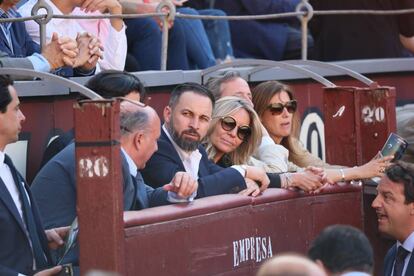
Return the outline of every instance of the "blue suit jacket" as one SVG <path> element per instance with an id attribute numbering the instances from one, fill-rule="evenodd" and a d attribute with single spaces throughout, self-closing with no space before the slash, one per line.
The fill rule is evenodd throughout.
<path id="1" fill-rule="evenodd" d="M 390 248 L 387 253 L 384 260 L 384 276 L 391 276 L 391 274 L 397 251 L 397 246 L 396 244 Z M 402 276 L 409 276 L 414 275 L 414 254 L 412 254 L 408 263 L 405 275 Z"/>
<path id="2" fill-rule="evenodd" d="M 75 167 L 75 144 L 71 143 L 64 149 L 52 158 L 40 171 L 36 176 L 31 186 L 32 193 L 38 205 L 44 223 L 47 228 L 58 227 L 70 225 L 76 216 L 76 190 Z M 134 183 L 131 177 L 127 163 L 124 157 L 122 157 L 123 188 L 124 196 L 124 210 L 137 210 L 154 206 L 168 204 L 167 197 L 167 192 L 162 189 L 154 189 L 146 185 L 142 182 L 135 187 Z"/>
<path id="3" fill-rule="evenodd" d="M 199 185 L 197 193 L 197 198 L 240 191 L 246 188 L 246 185 L 244 179 L 238 171 L 232 168 L 223 168 L 210 161 L 205 150 L 202 146 L 199 146 L 199 150 L 202 155 L 199 167 L 198 178 Z M 161 136 L 158 140 L 158 150 L 150 159 L 147 163 L 145 168 L 141 171 L 145 181 L 147 183 L 153 187 L 160 187 L 165 184 L 170 183 L 176 173 L 180 171 L 185 171 L 184 166 L 177 152 L 163 130 L 161 130 Z"/>
<path id="4" fill-rule="evenodd" d="M 40 45 L 34 42 L 27 32 L 25 26 L 24 22 L 13 22 L 11 25 L 11 38 L 13 46 L 13 53 L 2 30 L 0 30 L 0 50 L 8 54 L 8 56 L 15 57 L 24 57 L 32 55 L 34 53 L 40 53 Z M 22 17 L 16 12 L 16 17 Z"/>
<path id="5" fill-rule="evenodd" d="M 46 228 L 60 227 L 70 225 L 76 216 L 76 199 L 77 201 L 76 190 L 75 159 L 75 144 L 71 143 L 65 148 L 51 159 L 40 171 L 36 176 L 31 186 L 34 199 L 38 204 L 41 216 Z M 154 189 L 146 185 L 142 181 L 135 185 L 130 174 L 128 165 L 123 155 L 122 156 L 123 191 L 124 195 L 124 210 L 138 210 L 150 207 L 168 204 L 167 193 L 162 188 Z M 75 265 L 78 265 L 78 247 L 65 257 L 63 263 L 69 262 Z"/>
<path id="6" fill-rule="evenodd" d="M 16 276 L 19 272 L 28 275 L 33 275 L 33 256 L 26 231 L 22 220 L 10 194 L 0 177 L 0 261 L 0 275 L 5 276 Z M 41 223 L 36 203 L 33 198 L 29 189 L 21 175 L 18 175 L 19 181 L 25 183 L 25 187 L 29 196 L 40 241 L 49 263 L 50 264 L 50 259 L 46 235 L 45 237 L 44 229 Z"/>
<path id="7" fill-rule="evenodd" d="M 236 57 L 276 60 L 282 59 L 285 49 L 288 33 L 288 29 L 289 21 L 296 22 L 293 20 L 282 19 L 284 20 L 259 20 L 237 21 L 229 21 L 230 25 L 234 50 Z M 224 10 L 229 15 L 250 15 L 278 13 L 295 11 L 296 4 L 300 2 L 299 0 L 270 0 L 266 1 L 252 0 L 227 0 L 223 1 L 215 1 L 215 8 Z"/>

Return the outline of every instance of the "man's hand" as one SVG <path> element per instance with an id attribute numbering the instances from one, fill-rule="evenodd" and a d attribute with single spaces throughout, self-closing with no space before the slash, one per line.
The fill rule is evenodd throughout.
<path id="1" fill-rule="evenodd" d="M 51 42 L 43 47 L 42 54 L 48 61 L 52 70 L 64 66 L 69 66 L 73 67 L 75 62 L 75 58 L 77 57 L 79 51 L 77 47 L 77 42 L 69 37 L 63 37 L 59 38 L 57 34 L 53 32 Z"/>
<path id="2" fill-rule="evenodd" d="M 62 269 L 62 267 L 60 266 L 56 266 L 54 267 L 49 269 L 43 270 L 33 275 L 36 276 L 46 276 L 57 275 Z"/>
<path id="3" fill-rule="evenodd" d="M 261 192 L 261 190 L 256 182 L 251 179 L 247 178 L 245 178 L 245 180 L 247 188 L 239 192 L 239 194 L 249 196 L 249 195 L 254 197 L 258 196 Z"/>
<path id="4" fill-rule="evenodd" d="M 98 38 L 88 32 L 78 35 L 77 39 L 79 49 L 79 53 L 76 60 L 74 67 L 79 67 L 85 71 L 89 71 L 96 67 L 98 60 L 103 58 L 103 53 L 102 55 L 103 48 L 102 44 Z"/>
<path id="5" fill-rule="evenodd" d="M 68 227 L 62 227 L 45 230 L 45 234 L 46 234 L 48 240 L 48 244 L 49 248 L 54 250 L 63 245 L 64 243 L 64 239 L 68 234 L 70 227 L 71 226 L 66 226 Z"/>
<path id="6" fill-rule="evenodd" d="M 179 196 L 183 198 L 187 198 L 191 196 L 198 188 L 198 181 L 194 180 L 192 176 L 189 173 L 185 172 L 177 172 L 171 182 L 171 183 L 163 186 L 164 190 L 174 192 Z"/>
<path id="7" fill-rule="evenodd" d="M 260 183 L 260 191 L 263 191 L 267 189 L 270 183 L 270 181 L 267 175 L 265 170 L 263 168 L 251 166 L 246 166 L 246 178 L 248 178 L 255 181 Z"/>

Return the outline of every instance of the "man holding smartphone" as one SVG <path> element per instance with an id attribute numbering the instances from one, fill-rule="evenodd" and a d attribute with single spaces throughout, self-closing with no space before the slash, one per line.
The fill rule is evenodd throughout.
<path id="1" fill-rule="evenodd" d="M 49 248 L 54 249 L 60 246 L 64 243 L 62 238 L 67 234 L 69 227 L 58 228 L 45 231 L 41 223 L 37 208 L 26 182 L 16 169 L 8 155 L 4 153 L 5 147 L 9 144 L 16 142 L 18 139 L 18 135 L 21 130 L 21 124 L 25 121 L 25 117 L 20 109 L 20 105 L 16 90 L 14 89 L 12 80 L 7 76 L 0 75 L 0 245 L 0 275 L 4 276 L 29 275 L 44 276 L 51 275 L 55 275 L 61 271 L 62 267 L 58 266 L 48 269 L 51 265 L 51 261 L 49 255 Z"/>

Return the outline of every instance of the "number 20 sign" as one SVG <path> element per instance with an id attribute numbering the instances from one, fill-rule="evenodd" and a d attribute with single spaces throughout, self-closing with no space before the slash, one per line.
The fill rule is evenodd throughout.
<path id="1" fill-rule="evenodd" d="M 369 124 L 369 123 L 373 123 L 384 122 L 385 120 L 385 112 L 383 107 L 376 107 L 364 106 L 361 110 L 361 118 L 363 122 Z"/>

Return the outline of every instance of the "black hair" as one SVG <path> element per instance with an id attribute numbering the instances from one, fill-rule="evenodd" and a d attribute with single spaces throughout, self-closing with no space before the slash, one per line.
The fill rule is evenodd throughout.
<path id="1" fill-rule="evenodd" d="M 388 178 L 393 182 L 400 183 L 404 186 L 405 203 L 408 204 L 414 202 L 414 164 L 409 163 L 402 161 L 397 161 L 386 169 L 385 173 Z"/>
<path id="2" fill-rule="evenodd" d="M 368 239 L 362 231 L 354 227 L 346 225 L 333 225 L 324 229 L 312 243 L 308 252 L 308 255 L 313 261 L 320 260 L 329 271 L 333 273 L 337 273 L 349 270 L 372 273 L 374 261 L 373 256 L 373 249 Z"/>
<path id="3" fill-rule="evenodd" d="M 182 94 L 186 92 L 192 92 L 202 96 L 208 97 L 211 100 L 213 108 L 214 108 L 215 103 L 215 99 L 211 91 L 205 87 L 199 84 L 195 83 L 185 83 L 179 85 L 175 87 L 171 93 L 170 99 L 169 102 L 169 107 L 174 108 L 178 102 Z"/>
<path id="4" fill-rule="evenodd" d="M 145 98 L 145 90 L 144 86 L 137 76 L 130 73 L 121 71 L 113 70 L 107 70 L 101 72 L 89 79 L 85 86 L 92 90 L 98 94 L 105 98 L 119 97 L 123 97 L 134 91 L 139 92 L 141 101 Z"/>
<path id="5" fill-rule="evenodd" d="M 5 113 L 7 111 L 7 107 L 10 103 L 12 100 L 12 98 L 10 94 L 9 86 L 12 85 L 13 85 L 13 80 L 7 75 L 0 75 L 0 111 L 1 113 Z"/>

